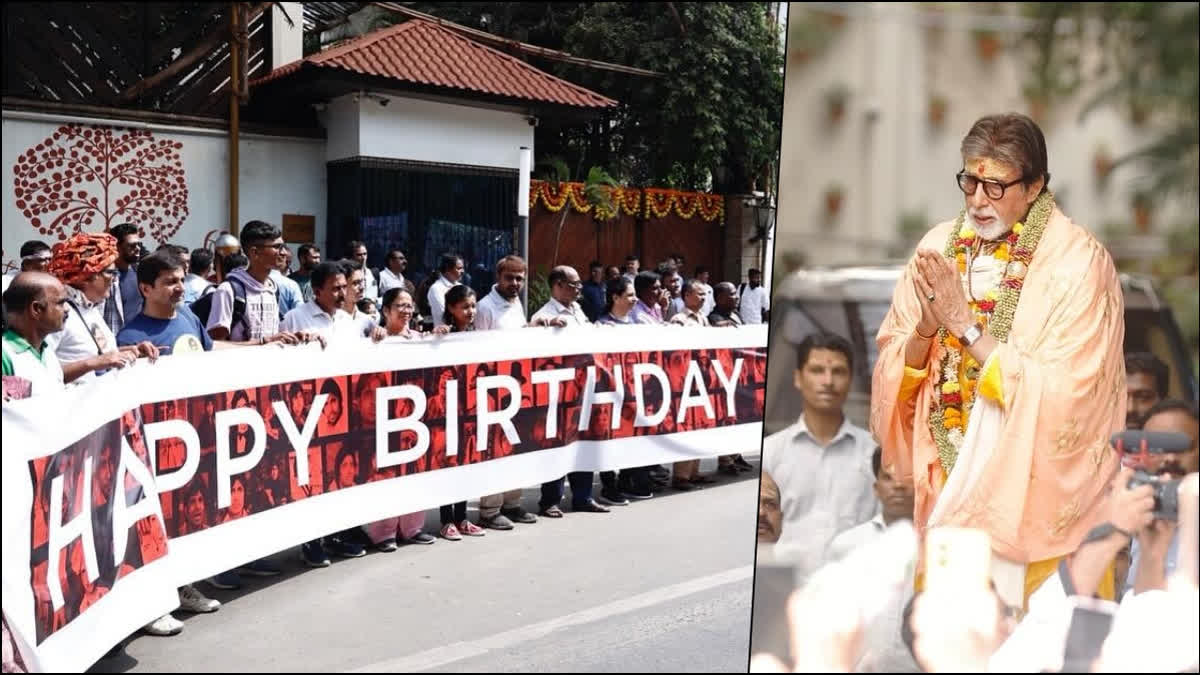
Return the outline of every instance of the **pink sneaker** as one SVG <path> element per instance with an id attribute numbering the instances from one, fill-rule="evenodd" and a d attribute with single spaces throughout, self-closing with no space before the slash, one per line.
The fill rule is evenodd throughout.
<path id="1" fill-rule="evenodd" d="M 468 520 L 464 520 L 457 526 L 462 535 L 473 536 L 485 536 L 485 530 L 477 525 Z"/>
<path id="2" fill-rule="evenodd" d="M 443 526 L 440 531 L 440 536 L 448 540 L 455 541 L 460 541 L 462 537 L 459 531 L 453 523 L 450 523 Z"/>

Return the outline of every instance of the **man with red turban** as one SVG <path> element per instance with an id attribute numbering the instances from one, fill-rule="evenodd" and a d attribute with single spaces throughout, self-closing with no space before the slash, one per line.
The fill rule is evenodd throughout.
<path id="1" fill-rule="evenodd" d="M 117 272 L 115 265 L 118 255 L 116 238 L 106 233 L 77 233 L 67 240 L 54 246 L 48 271 L 65 285 L 69 303 L 63 330 L 49 339 L 62 366 L 65 382 L 87 381 L 112 368 L 123 368 L 142 356 L 155 360 L 159 352 L 152 343 L 146 342 L 119 348 L 115 338 L 103 317 L 103 306 Z"/>

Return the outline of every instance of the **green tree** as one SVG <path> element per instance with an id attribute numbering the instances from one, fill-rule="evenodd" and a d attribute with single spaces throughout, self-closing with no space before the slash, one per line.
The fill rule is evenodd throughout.
<path id="1" fill-rule="evenodd" d="M 1083 118 L 1103 106 L 1116 106 L 1126 109 L 1135 122 L 1147 124 L 1152 133 L 1152 141 L 1115 159 L 1113 166 L 1128 163 L 1140 164 L 1149 176 L 1144 188 L 1156 193 L 1171 192 L 1194 197 L 1200 187 L 1200 130 L 1197 126 L 1200 110 L 1200 3 L 1121 2 L 1117 3 L 1026 3 L 1027 12 L 1037 21 L 1025 38 L 1034 48 L 1035 61 L 1026 93 L 1048 99 L 1076 94 L 1085 83 L 1096 88 L 1084 105 Z M 1085 58 L 1084 51 L 1090 48 L 1096 56 Z M 1072 26 L 1068 33 L 1061 26 Z"/>
<path id="2" fill-rule="evenodd" d="M 782 111 L 782 34 L 770 11 L 772 3 L 610 3 L 451 2 L 414 4 L 415 9 L 508 38 L 568 52 L 579 57 L 637 67 L 663 74 L 658 78 L 630 75 L 530 57 L 532 65 L 620 101 L 620 107 L 599 119 L 584 120 L 561 116 L 542 120 L 535 137 L 539 154 L 561 156 L 574 165 L 607 167 L 619 181 L 638 186 L 653 185 L 732 192 L 771 189 L 772 167 L 777 152 Z"/>
<path id="3" fill-rule="evenodd" d="M 614 190 L 619 187 L 618 182 L 602 167 L 592 166 L 583 182 L 584 196 L 593 207 L 591 215 L 596 226 L 598 235 L 602 223 L 619 215 L 614 198 Z M 570 171 L 565 161 L 555 155 L 542 162 L 546 170 L 542 178 L 557 190 L 561 184 L 570 181 Z M 559 244 L 566 217 L 571 211 L 569 201 L 561 210 L 556 232 L 554 252 L 551 265 L 555 267 L 558 263 Z"/>
<path id="4" fill-rule="evenodd" d="M 1158 196 L 1169 194 L 1195 201 L 1200 184 L 1200 3 L 1119 2 L 1115 3 L 1026 3 L 1027 11 L 1037 21 L 1026 37 L 1034 49 L 1035 61 L 1027 91 L 1044 99 L 1078 94 L 1084 86 L 1094 87 L 1081 114 L 1085 118 L 1101 107 L 1110 106 L 1125 110 L 1133 122 L 1145 126 L 1152 140 L 1114 159 L 1112 166 L 1130 164 L 1139 167 L 1146 177 L 1135 186 L 1135 194 Z M 1197 369 L 1197 354 L 1200 349 L 1200 327 L 1197 322 L 1197 226 L 1194 222 L 1175 225 L 1168 237 L 1170 253 L 1154 262 L 1155 273 L 1193 351 L 1193 370 Z M 1061 26 L 1072 26 L 1066 33 Z"/>

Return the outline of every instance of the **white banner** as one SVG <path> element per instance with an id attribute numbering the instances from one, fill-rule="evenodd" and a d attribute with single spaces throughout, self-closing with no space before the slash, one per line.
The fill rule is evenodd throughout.
<path id="1" fill-rule="evenodd" d="M 35 648 L 37 661 L 48 670 L 82 671 L 137 628 L 177 606 L 176 587 L 333 532 L 376 520 L 552 480 L 572 471 L 609 470 L 754 450 L 761 445 L 767 327 L 723 329 L 641 327 L 522 330 L 455 335 L 322 351 L 316 346 L 247 348 L 165 358 L 157 364 L 140 364 L 59 395 L 6 403 L 3 412 L 3 610 L 11 626 Z"/>

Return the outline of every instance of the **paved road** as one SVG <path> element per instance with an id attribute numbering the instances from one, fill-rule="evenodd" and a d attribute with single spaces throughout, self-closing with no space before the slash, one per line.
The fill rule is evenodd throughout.
<path id="1" fill-rule="evenodd" d="M 200 583 L 201 590 L 225 603 L 217 614 L 190 616 L 178 613 L 187 626 L 181 635 L 169 638 L 133 636 L 117 656 L 98 662 L 91 672 L 208 671 L 577 671 L 610 672 L 643 671 L 746 672 L 749 635 L 758 471 L 689 493 L 668 491 L 651 500 L 613 509 L 611 514 L 573 514 L 477 539 L 404 547 L 391 554 L 371 553 L 363 559 L 338 561 L 323 571 L 303 568 L 291 550 L 277 557 L 286 574 L 273 579 L 249 579 L 241 592 L 222 592 Z M 528 490 L 526 508 L 536 505 L 537 490 Z M 712 471 L 716 461 L 706 460 L 703 469 Z"/>

